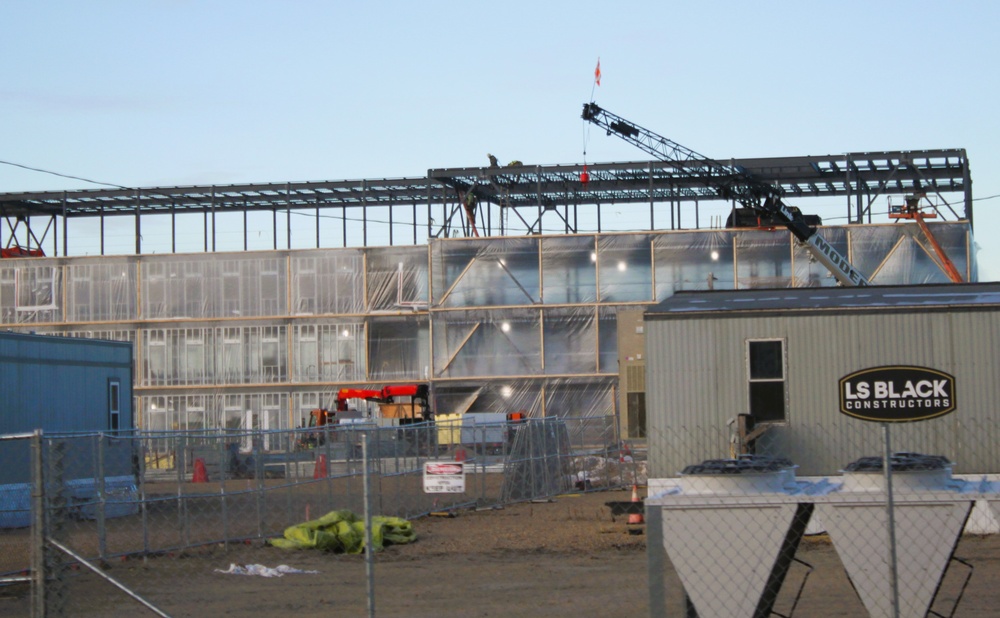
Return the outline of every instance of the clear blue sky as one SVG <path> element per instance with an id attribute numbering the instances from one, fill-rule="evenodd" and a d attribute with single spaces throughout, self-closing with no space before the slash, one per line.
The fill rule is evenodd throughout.
<path id="1" fill-rule="evenodd" d="M 600 56 L 603 79 L 593 98 L 602 106 L 714 158 L 810 155 L 876 150 L 967 148 L 972 168 L 980 279 L 1000 280 L 1000 131 L 997 118 L 1000 2 L 985 0 L 947 3 L 915 0 L 876 2 L 463 2 L 55 1 L 0 3 L 0 160 L 131 187 L 421 176 L 430 168 L 486 165 L 488 151 L 504 161 L 546 164 L 583 162 L 584 138 L 580 106 L 591 97 L 594 64 Z M 0 192 L 96 188 L 83 182 L 0 165 Z M 586 145 L 588 162 L 647 159 L 628 144 L 595 132 Z"/>

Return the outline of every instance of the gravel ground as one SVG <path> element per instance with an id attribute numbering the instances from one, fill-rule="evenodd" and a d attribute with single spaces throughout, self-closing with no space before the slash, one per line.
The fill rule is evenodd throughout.
<path id="1" fill-rule="evenodd" d="M 375 615 L 386 617 L 555 616 L 590 617 L 649 615 L 647 559 L 644 534 L 631 534 L 623 516 L 613 517 L 605 502 L 630 500 L 629 490 L 560 497 L 551 502 L 518 504 L 504 509 L 462 512 L 453 517 L 428 517 L 413 522 L 419 539 L 415 543 L 390 547 L 375 556 Z M 217 547 L 179 557 L 129 561 L 107 565 L 107 570 L 172 616 L 365 616 L 368 601 L 364 558 L 311 551 L 285 551 L 256 543 L 223 552 Z M 814 566 L 794 615 L 819 618 L 865 615 L 833 549 L 825 537 L 807 537 L 797 555 Z M 995 617 L 1000 596 L 1000 545 L 996 537 L 966 537 L 957 553 L 976 567 L 955 617 Z M 74 572 L 67 596 L 69 616 L 144 615 L 140 606 L 117 590 L 85 572 Z M 288 575 L 272 579 L 221 574 L 231 564 L 287 565 L 320 573 Z M 29 616 L 26 589 L 6 588 L 0 595 L 0 616 Z M 679 582 L 670 571 L 663 575 L 668 592 L 668 615 L 683 616 Z M 947 615 L 961 582 L 949 573 L 935 609 Z M 786 610 L 794 593 L 783 593 L 775 610 Z M 800 582 L 804 576 L 793 569 L 787 581 Z"/>

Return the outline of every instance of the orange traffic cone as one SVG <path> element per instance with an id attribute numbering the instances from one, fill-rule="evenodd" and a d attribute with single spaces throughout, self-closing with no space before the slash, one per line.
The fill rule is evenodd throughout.
<path id="1" fill-rule="evenodd" d="M 327 459 L 325 454 L 319 454 L 317 457 L 314 472 L 314 479 L 328 478 L 328 468 Z"/>
<path id="2" fill-rule="evenodd" d="M 198 457 L 194 462 L 194 467 L 192 479 L 192 483 L 208 483 L 208 477 L 204 459 Z"/>
<path id="3" fill-rule="evenodd" d="M 628 519 L 628 524 L 644 524 L 644 519 L 643 515 L 640 511 L 639 513 L 630 513 Z M 642 502 L 639 499 L 638 494 L 637 485 L 633 484 L 632 495 L 631 502 L 636 503 Z"/>

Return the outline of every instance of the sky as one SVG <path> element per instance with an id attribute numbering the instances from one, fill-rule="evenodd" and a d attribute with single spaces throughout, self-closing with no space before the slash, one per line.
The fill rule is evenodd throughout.
<path id="1" fill-rule="evenodd" d="M 553 2 L 327 1 L 31 1 L 11 0 L 0 5 L 0 192 L 101 188 L 80 179 L 137 187 L 425 176 L 429 168 L 486 166 L 488 153 L 533 165 L 645 160 L 648 156 L 621 140 L 584 129 L 580 107 L 592 98 L 603 107 L 714 159 L 818 155 L 884 150 L 966 148 L 971 166 L 979 280 L 1000 281 L 1000 122 L 997 118 L 1000 3 L 991 0 L 842 2 L 760 1 Z M 128 248 L 132 223 L 121 224 L 116 239 Z M 602 84 L 595 89 L 593 71 L 600 57 Z M 24 169 L 55 171 L 71 178 Z"/>

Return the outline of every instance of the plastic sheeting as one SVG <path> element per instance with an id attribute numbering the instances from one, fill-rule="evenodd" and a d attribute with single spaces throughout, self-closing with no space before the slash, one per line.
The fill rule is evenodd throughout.
<path id="1" fill-rule="evenodd" d="M 353 554 L 362 553 L 365 548 L 365 534 L 364 521 L 349 510 L 331 511 L 318 519 L 291 526 L 284 531 L 282 538 L 268 540 L 271 545 L 285 549 L 316 549 Z M 417 539 L 411 523 L 404 519 L 396 517 L 376 516 L 372 518 L 372 543 L 375 551 L 382 549 L 386 544 L 406 544 Z"/>
<path id="2" fill-rule="evenodd" d="M 534 379 L 496 379 L 465 382 L 436 383 L 434 390 L 435 412 L 441 414 L 493 412 L 506 414 L 521 411 L 531 418 L 549 417 L 574 418 L 611 417 L 615 412 L 616 380 L 606 377 L 599 379 L 588 378 Z"/>
<path id="3" fill-rule="evenodd" d="M 259 576 L 268 578 L 281 577 L 287 574 L 319 574 L 320 572 L 316 570 L 302 570 L 282 564 L 272 568 L 259 564 L 248 564 L 244 566 L 231 563 L 227 570 L 215 569 L 217 573 L 253 576 Z"/>
<path id="4" fill-rule="evenodd" d="M 835 279 L 783 230 L 714 229 L 702 230 L 551 236 L 439 239 L 422 246 L 205 254 L 13 259 L 0 259 L 0 322 L 10 329 L 134 341 L 140 425 L 152 429 L 213 428 L 280 429 L 302 425 L 312 407 L 331 406 L 339 387 L 378 388 L 387 384 L 430 383 L 436 412 L 527 412 L 533 416 L 597 416 L 614 413 L 618 372 L 618 312 L 660 302 L 681 290 L 837 285 Z M 931 244 L 914 222 L 821 228 L 820 233 L 878 285 L 948 282 Z M 976 281 L 976 266 L 969 224 L 929 222 L 933 233 L 963 276 Z"/>
<path id="5" fill-rule="evenodd" d="M 542 299 L 545 304 L 564 304 L 593 303 L 597 301 L 597 273 L 593 266 L 597 258 L 596 236 L 570 236 L 572 237 L 541 238 L 542 264 Z"/>
<path id="6" fill-rule="evenodd" d="M 541 352 L 542 338 L 542 323 L 540 310 L 530 309 L 508 309 L 501 311 L 482 309 L 478 310 L 443 312 L 434 317 L 434 378 L 456 377 L 538 375 L 543 372 Z"/>
<path id="7" fill-rule="evenodd" d="M 275 255 L 253 255 L 216 254 L 201 256 L 143 256 L 140 262 L 141 273 L 140 280 L 141 315 L 144 319 L 211 318 L 232 318 L 283 315 L 288 313 L 286 288 L 287 270 L 284 259 Z"/>
<path id="8" fill-rule="evenodd" d="M 653 302 L 653 279 L 651 275 L 653 262 L 652 235 L 640 234 L 630 235 L 603 236 L 598 239 L 598 249 L 596 259 L 599 281 L 599 300 L 606 303 Z"/>
<path id="9" fill-rule="evenodd" d="M 835 283 L 785 231 L 709 230 L 701 231 L 514 238 L 447 239 L 434 241 L 427 247 L 340 249 L 256 253 L 119 257 L 6 259 L 0 265 L 0 318 L 5 324 L 148 320 L 234 319 L 260 317 L 367 315 L 398 312 L 481 307 L 660 302 L 677 290 L 746 287 L 831 285 Z M 929 241 L 914 223 L 821 228 L 820 232 L 874 282 L 889 284 L 909 284 L 947 280 Z M 965 223 L 930 223 L 930 228 L 964 277 L 974 281 L 976 274 L 970 231 Z"/>
<path id="10" fill-rule="evenodd" d="M 736 272 L 736 289 L 792 287 L 792 271 L 790 258 L 793 246 L 792 237 L 788 234 L 775 234 L 769 231 L 753 230 L 735 234 Z"/>
<path id="11" fill-rule="evenodd" d="M 436 307 L 478 307 L 528 305 L 540 303 L 540 239 L 533 237 L 523 238 L 462 239 L 451 242 L 435 242 L 431 244 L 434 267 L 433 277 L 433 302 Z"/>
<path id="12" fill-rule="evenodd" d="M 434 378 L 458 378 L 480 376 L 529 376 L 606 373 L 617 372 L 617 362 L 611 362 L 608 357 L 612 354 L 617 359 L 617 327 L 612 308 L 576 307 L 451 311 L 434 314 Z"/>
<path id="13" fill-rule="evenodd" d="M 283 393 L 210 393 L 200 394 L 147 395 L 143 397 L 140 424 L 147 431 L 178 431 L 212 429 L 227 429 L 243 431 L 264 431 L 288 428 L 289 396 Z"/>
<path id="14" fill-rule="evenodd" d="M 12 259 L 8 258 L 0 262 L 0 321 L 6 324 L 60 322 L 64 319 L 61 305 L 63 272 L 56 260 L 41 259 L 27 260 Z"/>
<path id="15" fill-rule="evenodd" d="M 351 382 L 365 379 L 366 375 L 367 352 L 364 345 L 364 334 L 365 326 L 363 321 L 346 319 L 337 321 L 325 320 L 318 323 L 296 324 L 292 327 L 292 382 L 317 382 L 346 381 Z"/>
<path id="16" fill-rule="evenodd" d="M 429 294 L 428 259 L 427 246 L 406 248 L 395 247 L 381 250 L 369 250 L 366 255 L 368 311 L 372 312 L 427 309 Z"/>
<path id="17" fill-rule="evenodd" d="M 287 382 L 287 328 L 283 326 L 242 326 L 237 323 L 230 327 L 151 328 L 140 331 L 143 352 L 139 385 L 146 386 L 251 384 Z"/>
<path id="18" fill-rule="evenodd" d="M 654 239 L 653 252 L 655 263 L 655 301 L 660 302 L 682 290 L 735 289 L 735 258 L 734 233 L 723 231 L 703 232 L 677 233 L 660 235 Z"/>
<path id="19" fill-rule="evenodd" d="M 358 248 L 333 251 L 311 251 L 292 254 L 290 258 L 292 315 L 348 314 L 365 312 L 364 285 L 364 252 Z"/>
<path id="20" fill-rule="evenodd" d="M 429 379 L 430 369 L 430 322 L 427 315 L 412 315 L 408 316 L 376 316 L 368 319 L 368 356 L 371 360 L 368 366 L 368 377 L 373 380 L 386 381 L 425 381 Z"/>

